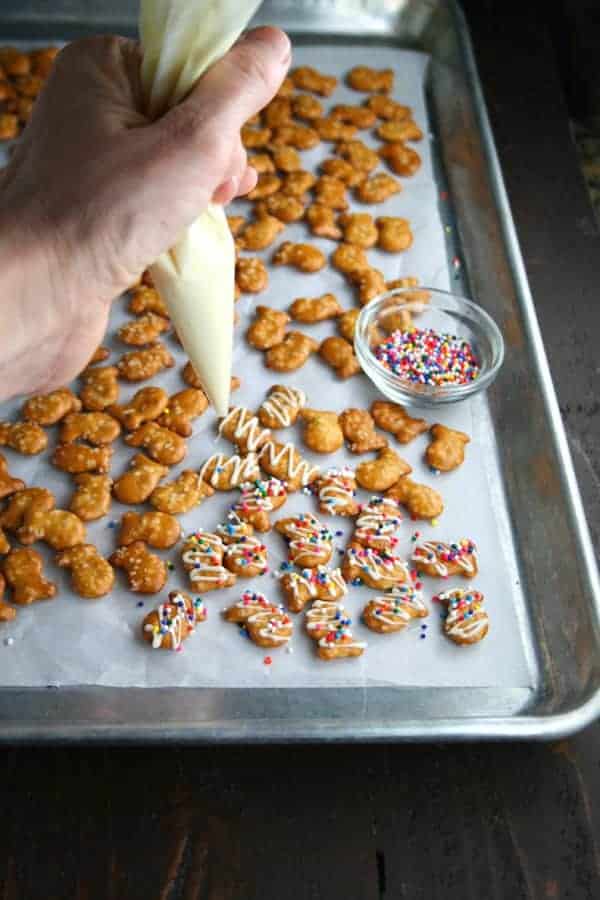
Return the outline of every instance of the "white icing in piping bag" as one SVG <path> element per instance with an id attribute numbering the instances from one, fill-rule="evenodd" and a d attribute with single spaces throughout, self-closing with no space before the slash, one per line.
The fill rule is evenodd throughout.
<path id="1" fill-rule="evenodd" d="M 229 401 L 233 335 L 235 250 L 223 206 L 211 204 L 180 238 L 174 246 L 151 266 L 150 271 L 157 289 L 167 304 L 175 328 L 209 398 L 219 416 L 227 415 Z M 208 67 L 227 52 L 244 29 L 262 0 L 141 0 L 139 28 L 143 52 L 142 79 L 148 115 L 157 118 L 184 98 Z"/>

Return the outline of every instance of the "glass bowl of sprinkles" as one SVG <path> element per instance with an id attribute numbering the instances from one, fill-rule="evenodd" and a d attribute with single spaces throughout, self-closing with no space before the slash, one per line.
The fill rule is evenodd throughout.
<path id="1" fill-rule="evenodd" d="M 355 333 L 355 351 L 363 370 L 378 389 L 391 400 L 398 403 L 431 406 L 459 401 L 487 388 L 495 378 L 504 359 L 504 342 L 498 326 L 482 308 L 469 300 L 442 290 L 421 287 L 393 290 L 370 301 L 362 310 L 357 321 Z"/>

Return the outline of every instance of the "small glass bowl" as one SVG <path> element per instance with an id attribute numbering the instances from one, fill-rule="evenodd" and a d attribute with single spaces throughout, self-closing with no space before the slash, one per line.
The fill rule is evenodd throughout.
<path id="1" fill-rule="evenodd" d="M 469 300 L 445 291 L 424 287 L 404 289 L 395 289 L 372 300 L 363 308 L 358 318 L 355 331 L 355 352 L 364 371 L 376 387 L 393 402 L 429 406 L 460 401 L 489 387 L 496 377 L 504 358 L 504 342 L 498 326 L 482 308 Z M 414 328 L 430 328 L 455 335 L 468 341 L 471 345 L 481 370 L 475 380 L 463 385 L 457 384 L 432 385 L 404 380 L 384 367 L 375 356 L 374 349 L 396 327 L 403 311 L 411 312 Z M 394 315 L 396 322 L 389 320 Z"/>

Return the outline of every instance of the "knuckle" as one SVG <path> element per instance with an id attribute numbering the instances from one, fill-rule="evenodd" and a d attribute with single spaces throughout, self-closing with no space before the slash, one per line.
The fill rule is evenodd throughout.
<path id="1" fill-rule="evenodd" d="M 246 47 L 243 44 L 237 48 L 235 64 L 241 78 L 250 85 L 254 85 L 260 89 L 269 88 L 273 80 L 271 70 L 270 60 L 257 54 L 256 51 Z"/>

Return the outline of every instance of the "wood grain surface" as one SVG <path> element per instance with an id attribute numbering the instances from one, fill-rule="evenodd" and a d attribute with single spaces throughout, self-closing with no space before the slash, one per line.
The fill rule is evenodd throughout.
<path id="1" fill-rule="evenodd" d="M 522 900 L 596 900 L 600 895 L 600 725 L 596 725 L 569 741 L 548 745 L 151 749 L 3 749 L 0 900 L 333 900 Z M 501 162 L 595 542 L 600 529 L 600 301 L 600 238 L 578 170 L 549 34 L 528 4 L 473 2 L 466 2 Z"/>

